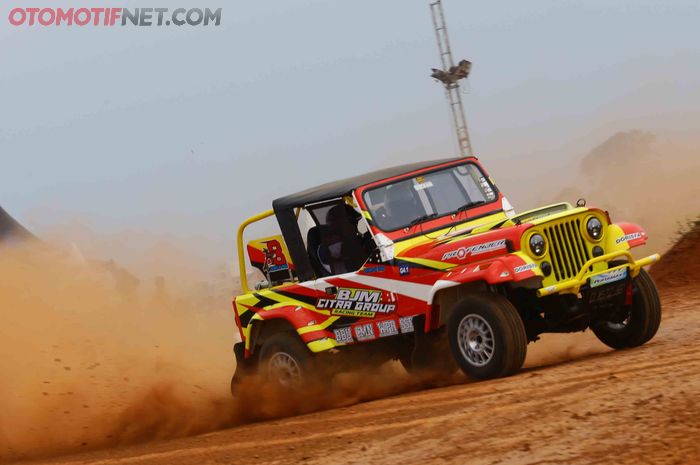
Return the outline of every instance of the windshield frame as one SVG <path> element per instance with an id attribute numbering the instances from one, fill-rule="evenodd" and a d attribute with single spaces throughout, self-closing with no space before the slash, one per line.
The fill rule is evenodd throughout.
<path id="1" fill-rule="evenodd" d="M 423 170 L 412 172 L 390 179 L 362 187 L 361 192 L 362 201 L 366 210 L 372 219 L 373 226 L 384 233 L 394 233 L 414 227 L 419 227 L 425 223 L 436 221 L 451 216 L 455 215 L 459 212 L 460 208 L 438 215 L 436 215 L 414 224 L 409 223 L 393 229 L 383 229 L 375 219 L 368 205 L 367 198 L 368 193 L 375 190 L 391 184 L 395 184 L 418 176 L 423 176 L 442 171 L 450 170 L 459 166 L 470 165 L 477 169 L 480 174 L 486 181 L 491 188 L 494 194 L 494 199 L 490 201 L 479 203 L 465 210 L 465 212 L 473 209 L 477 209 L 491 205 L 496 203 L 500 203 L 501 195 L 497 187 L 492 181 L 490 177 L 479 164 L 471 160 L 466 160 L 444 165 L 440 165 Z M 464 221 L 469 220 L 475 218 L 465 216 Z M 455 223 L 461 223 L 463 221 L 459 221 Z"/>

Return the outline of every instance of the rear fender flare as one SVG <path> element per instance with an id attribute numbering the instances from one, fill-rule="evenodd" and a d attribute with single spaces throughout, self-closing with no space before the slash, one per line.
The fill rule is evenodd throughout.
<path id="1" fill-rule="evenodd" d="M 312 323 L 317 319 L 319 315 L 311 311 L 300 306 L 288 305 L 290 306 L 282 306 L 268 310 L 264 310 L 255 314 L 251 319 L 249 324 L 245 330 L 246 353 L 249 357 L 255 350 L 256 346 L 262 343 L 261 337 L 267 336 L 262 331 L 266 324 L 272 323 L 288 330 L 294 330 L 303 342 L 307 343 L 305 335 L 299 331 Z"/>

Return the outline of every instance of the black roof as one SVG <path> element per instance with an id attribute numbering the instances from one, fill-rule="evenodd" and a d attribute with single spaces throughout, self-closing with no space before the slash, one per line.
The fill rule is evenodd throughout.
<path id="1" fill-rule="evenodd" d="M 387 168 L 340 180 L 328 183 L 277 199 L 273 201 L 273 209 L 277 211 L 289 209 L 327 200 L 338 198 L 348 194 L 356 188 L 368 184 L 433 166 L 460 160 L 459 158 L 444 159 L 418 162 Z"/>

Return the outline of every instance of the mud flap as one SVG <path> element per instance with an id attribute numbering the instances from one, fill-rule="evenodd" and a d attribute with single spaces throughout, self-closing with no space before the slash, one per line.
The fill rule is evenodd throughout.
<path id="1" fill-rule="evenodd" d="M 254 363 L 253 361 L 254 357 L 245 358 L 245 342 L 240 342 L 235 344 L 234 345 L 233 350 L 236 360 L 236 367 L 231 380 L 231 386 L 230 386 L 232 395 L 235 395 L 238 386 L 244 378 L 254 371 Z"/>
<path id="2" fill-rule="evenodd" d="M 233 350 L 237 364 L 237 366 L 243 363 L 245 363 L 245 343 L 243 342 L 239 342 L 235 344 L 234 343 Z"/>
<path id="3" fill-rule="evenodd" d="M 450 352 L 449 343 L 445 326 L 425 334 L 422 318 L 414 319 L 415 337 L 414 347 L 411 356 L 411 372 L 433 372 L 436 374 L 453 374 L 458 368 Z"/>

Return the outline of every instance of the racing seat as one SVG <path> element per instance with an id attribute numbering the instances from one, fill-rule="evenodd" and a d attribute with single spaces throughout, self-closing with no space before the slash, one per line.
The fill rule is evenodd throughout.
<path id="1" fill-rule="evenodd" d="M 321 238 L 323 234 L 327 234 L 328 230 L 328 227 L 324 225 L 315 226 L 310 229 L 307 234 L 307 250 L 311 263 L 313 269 L 317 278 L 330 276 L 330 274 L 321 263 L 318 254 L 318 250 L 321 244 Z"/>

